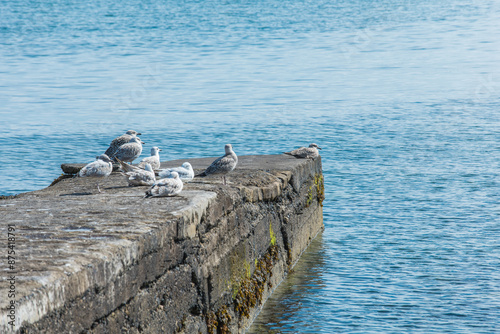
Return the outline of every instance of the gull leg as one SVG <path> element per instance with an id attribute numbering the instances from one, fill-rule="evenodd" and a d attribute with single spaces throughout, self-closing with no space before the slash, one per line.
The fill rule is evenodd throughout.
<path id="1" fill-rule="evenodd" d="M 101 191 L 99 187 L 99 185 L 100 184 L 96 183 L 97 184 L 97 188 L 99 192 L 100 194 L 101 192 Z"/>
<path id="2" fill-rule="evenodd" d="M 224 174 L 223 179 L 223 184 L 226 185 L 226 178 Z"/>

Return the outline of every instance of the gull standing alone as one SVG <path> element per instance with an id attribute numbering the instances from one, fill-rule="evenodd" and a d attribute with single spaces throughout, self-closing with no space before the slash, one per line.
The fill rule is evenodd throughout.
<path id="1" fill-rule="evenodd" d="M 170 168 L 164 169 L 159 172 L 159 176 L 162 178 L 173 178 L 172 173 L 174 172 L 178 173 L 179 176 L 181 180 L 188 181 L 192 180 L 194 177 L 194 172 L 192 166 L 189 162 L 184 162 L 180 167 Z"/>
<path id="2" fill-rule="evenodd" d="M 151 156 L 143 159 L 141 161 L 138 166 L 144 168 L 144 167 L 148 162 L 154 170 L 158 170 L 160 167 L 160 160 L 159 151 L 163 151 L 157 147 L 153 147 L 152 149 L 151 147 Z"/>
<path id="3" fill-rule="evenodd" d="M 119 163 L 122 174 L 126 176 L 129 186 L 150 186 L 154 184 L 156 180 L 155 174 L 153 169 L 149 163 L 144 163 L 144 169 L 142 168 L 127 164 L 118 159 L 117 159 Z"/>
<path id="4" fill-rule="evenodd" d="M 117 150 L 124 144 L 129 143 L 132 138 L 136 136 L 141 135 L 142 134 L 133 130 L 128 130 L 126 133 L 114 139 L 113 139 L 105 153 L 109 158 L 113 159 Z"/>
<path id="5" fill-rule="evenodd" d="M 115 159 L 124 162 L 132 162 L 141 155 L 142 151 L 142 144 L 144 144 L 139 137 L 133 137 L 129 143 L 124 144 L 116 151 L 115 155 Z"/>
<path id="6" fill-rule="evenodd" d="M 232 144 L 225 144 L 225 155 L 217 159 L 202 173 L 195 176 L 199 177 L 203 177 L 207 176 L 212 175 L 222 174 L 223 184 L 226 185 L 226 179 L 225 175 L 235 169 L 238 162 L 238 158 L 232 148 Z"/>
<path id="7" fill-rule="evenodd" d="M 145 198 L 152 197 L 159 197 L 174 196 L 178 194 L 182 191 L 183 186 L 183 182 L 179 179 L 179 174 L 173 171 L 172 173 L 173 178 L 165 178 L 158 181 L 146 192 Z"/>
<path id="8" fill-rule="evenodd" d="M 110 175 L 113 169 L 112 162 L 110 158 L 105 154 L 96 157 L 96 161 L 90 163 L 83 167 L 78 173 L 78 177 L 89 177 L 102 178 L 106 177 Z M 101 192 L 98 182 L 97 183 L 97 188 L 100 194 Z"/>
<path id="9" fill-rule="evenodd" d="M 319 153 L 318 149 L 322 150 L 321 149 L 317 144 L 313 143 L 312 143 L 307 147 L 302 147 L 294 150 L 290 152 L 282 152 L 285 154 L 289 155 L 294 156 L 297 158 L 307 158 L 314 159 L 318 157 Z"/>

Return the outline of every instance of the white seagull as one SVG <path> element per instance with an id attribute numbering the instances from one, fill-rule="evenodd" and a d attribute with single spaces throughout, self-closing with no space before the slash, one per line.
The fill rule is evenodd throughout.
<path id="1" fill-rule="evenodd" d="M 156 180 L 154 171 L 149 163 L 145 163 L 144 169 L 139 167 L 133 166 L 125 163 L 118 159 L 117 159 L 120 164 L 120 168 L 122 172 L 122 174 L 126 176 L 128 181 L 129 186 L 150 186 L 154 184 Z"/>
<path id="2" fill-rule="evenodd" d="M 149 163 L 154 170 L 158 170 L 160 167 L 160 160 L 159 151 L 163 151 L 157 147 L 153 147 L 152 149 L 151 147 L 151 156 L 149 157 L 143 158 L 139 164 L 139 168 L 140 167 L 144 168 L 145 164 Z"/>
<path id="3" fill-rule="evenodd" d="M 113 139 L 105 153 L 109 158 L 113 159 L 116 152 L 119 148 L 122 145 L 128 143 L 132 138 L 136 136 L 141 135 L 142 134 L 138 132 L 133 130 L 128 130 L 126 133 L 114 139 Z"/>
<path id="4" fill-rule="evenodd" d="M 321 148 L 316 144 L 315 143 L 311 143 L 308 147 L 302 147 L 294 150 L 290 152 L 282 152 L 285 154 L 293 156 L 297 158 L 305 158 L 314 159 L 318 157 L 319 153 L 318 149 L 321 150 Z"/>
<path id="5" fill-rule="evenodd" d="M 110 175 L 113 169 L 112 162 L 110 158 L 105 154 L 96 157 L 96 161 L 90 163 L 85 166 L 76 174 L 80 177 L 89 177 L 102 178 L 106 177 Z M 98 182 L 97 183 L 97 188 L 100 194 L 101 192 Z"/>
<path id="6" fill-rule="evenodd" d="M 180 179 L 178 173 L 172 172 L 173 178 L 165 178 L 158 181 L 147 191 L 146 190 L 145 198 L 152 197 L 157 197 L 174 196 L 178 194 L 182 191 L 183 187 L 183 183 Z"/>
<path id="7" fill-rule="evenodd" d="M 226 180 L 225 175 L 235 169 L 238 162 L 238 158 L 232 148 L 232 144 L 225 144 L 225 155 L 217 159 L 203 172 L 195 176 L 198 177 L 203 177 L 207 176 L 212 175 L 222 174 L 223 184 L 226 185 Z"/>
<path id="8" fill-rule="evenodd" d="M 188 181 L 192 180 L 194 177 L 194 172 L 192 166 L 189 162 L 184 162 L 180 167 L 170 168 L 164 169 L 159 172 L 159 177 L 164 178 L 173 178 L 172 173 L 174 172 L 178 173 L 179 176 L 181 180 Z"/>
<path id="9" fill-rule="evenodd" d="M 144 144 L 139 137 L 133 137 L 129 143 L 124 144 L 119 147 L 115 154 L 115 160 L 120 160 L 123 162 L 132 162 L 141 155 L 142 151 L 142 144 Z"/>

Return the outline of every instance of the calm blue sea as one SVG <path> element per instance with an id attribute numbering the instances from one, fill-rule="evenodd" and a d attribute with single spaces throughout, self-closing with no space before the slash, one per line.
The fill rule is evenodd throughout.
<path id="1" fill-rule="evenodd" d="M 61 162 L 89 162 L 106 149 L 112 139 L 130 128 L 142 132 L 145 157 L 153 145 L 163 149 L 162 160 L 222 155 L 224 144 L 231 143 L 238 155 L 278 153 L 315 142 L 321 145 L 327 194 L 324 204 L 325 230 L 306 253 L 291 276 L 277 290 L 249 332 L 258 333 L 500 333 L 500 2 L 489 0 L 279 0 L 129 1 L 93 0 L 0 1 L 0 196 L 44 188 L 60 175 Z"/>

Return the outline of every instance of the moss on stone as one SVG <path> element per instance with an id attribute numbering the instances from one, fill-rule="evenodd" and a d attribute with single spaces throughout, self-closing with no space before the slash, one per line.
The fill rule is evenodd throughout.
<path id="1" fill-rule="evenodd" d="M 220 334 L 229 334 L 230 330 L 229 325 L 232 319 L 232 318 L 226 305 L 222 305 L 217 312 L 217 320 L 218 324 L 217 328 Z"/>
<path id="2" fill-rule="evenodd" d="M 256 306 L 262 303 L 263 296 L 266 285 L 270 288 L 272 288 L 272 283 L 270 279 L 272 276 L 272 271 L 274 264 L 278 259 L 278 246 L 272 244 L 268 249 L 264 256 L 263 255 L 259 261 L 258 259 L 253 275 L 249 278 L 244 278 L 240 283 L 240 288 L 234 299 L 235 310 L 240 314 L 240 318 L 249 318 L 251 310 Z"/>
<path id="3" fill-rule="evenodd" d="M 287 257 L 286 262 L 289 269 L 290 271 L 292 264 L 292 253 L 290 248 L 288 248 L 287 251 Z"/>
<path id="4" fill-rule="evenodd" d="M 310 186 L 308 192 L 307 196 L 306 207 L 309 207 L 310 205 L 313 201 L 313 186 Z"/>
<path id="5" fill-rule="evenodd" d="M 276 245 L 276 236 L 273 231 L 272 227 L 272 223 L 271 221 L 269 225 L 270 235 L 271 244 L 272 246 Z"/>
<path id="6" fill-rule="evenodd" d="M 310 186 L 308 192 L 307 196 L 306 207 L 310 206 L 314 200 L 314 191 L 316 191 L 316 198 L 321 207 L 323 206 L 323 202 L 325 198 L 324 189 L 324 179 L 322 174 L 316 173 L 314 177 L 314 184 Z"/>
<path id="7" fill-rule="evenodd" d="M 323 205 L 323 202 L 325 198 L 324 185 L 324 178 L 322 174 L 316 173 L 314 179 L 314 183 L 316 186 L 316 193 L 317 199 L 322 208 Z"/>
<path id="8" fill-rule="evenodd" d="M 214 312 L 210 311 L 206 314 L 206 319 L 207 329 L 209 334 L 216 334 L 217 330 L 218 324 L 217 318 Z"/>

